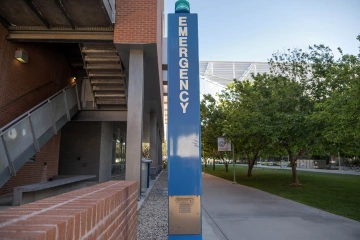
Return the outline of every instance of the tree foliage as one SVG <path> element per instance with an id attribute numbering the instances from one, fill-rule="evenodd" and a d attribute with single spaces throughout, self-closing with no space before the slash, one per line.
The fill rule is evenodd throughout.
<path id="1" fill-rule="evenodd" d="M 202 128 L 202 140 L 204 155 L 208 157 L 218 156 L 216 140 L 218 136 L 225 136 L 234 143 L 237 154 L 247 159 L 249 168 L 248 173 L 249 177 L 256 160 L 260 153 L 282 154 L 286 152 L 289 157 L 293 174 L 293 185 L 300 185 L 296 170 L 296 162 L 302 155 L 327 155 L 339 151 L 354 158 L 359 157 L 360 149 L 360 56 L 344 54 L 339 47 L 341 57 L 336 60 L 331 49 L 323 45 L 313 45 L 306 50 L 296 49 L 275 53 L 269 61 L 270 73 L 252 76 L 252 80 L 240 81 L 234 80 L 219 96 L 219 101 L 209 95 L 204 96 L 201 106 Z M 360 35 L 356 38 L 360 41 Z"/>
<path id="2" fill-rule="evenodd" d="M 273 131 L 272 126 L 269 122 L 271 117 L 270 106 L 271 104 L 263 93 L 264 89 L 260 81 L 256 81 L 252 82 L 246 81 L 243 82 L 235 80 L 220 96 L 220 106 L 224 115 L 224 119 L 222 131 L 227 138 L 230 139 L 235 146 L 236 151 L 242 154 L 247 161 L 248 165 L 248 177 L 252 176 L 252 169 L 258 157 L 261 150 L 262 150 L 273 141 Z M 268 114 L 264 114 L 266 111 Z"/>
<path id="3" fill-rule="evenodd" d="M 222 128 L 222 122 L 224 118 L 224 115 L 217 102 L 214 97 L 208 94 L 203 96 L 203 99 L 200 104 L 201 124 L 202 139 L 201 137 L 202 145 L 203 157 L 206 163 L 207 159 L 213 159 L 213 169 L 215 169 L 215 159 L 224 159 L 224 152 L 217 152 L 217 138 L 223 135 Z"/>

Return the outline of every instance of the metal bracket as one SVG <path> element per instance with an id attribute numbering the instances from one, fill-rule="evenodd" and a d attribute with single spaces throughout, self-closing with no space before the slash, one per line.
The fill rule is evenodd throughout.
<path id="1" fill-rule="evenodd" d="M 54 117 L 53 114 L 52 105 L 50 100 L 48 100 L 49 105 L 51 113 L 51 117 L 52 123 L 53 133 L 56 135 L 57 134 L 57 130 Z"/>
<path id="2" fill-rule="evenodd" d="M 31 129 L 33 138 L 34 146 L 34 147 L 36 151 L 36 152 L 40 152 L 40 148 L 39 145 L 34 129 L 33 123 L 31 118 L 31 114 L 29 113 L 28 112 L 28 116 Z"/>
<path id="3" fill-rule="evenodd" d="M 76 96 L 77 100 L 78 110 L 81 111 L 81 106 L 79 98 L 78 87 L 76 82 L 75 81 L 75 86 Z"/>
<path id="4" fill-rule="evenodd" d="M 67 97 L 66 90 L 63 90 L 64 95 L 64 99 L 66 111 L 67 119 L 69 122 L 71 120 L 70 115 L 69 109 L 68 106 Z"/>
<path id="5" fill-rule="evenodd" d="M 9 170 L 12 176 L 16 176 L 16 173 L 15 168 L 12 161 L 11 160 L 11 159 L 8 149 L 6 142 L 4 138 L 3 132 L 0 130 L 1 137 L 5 151 L 6 156 L 8 163 L 9 166 Z"/>

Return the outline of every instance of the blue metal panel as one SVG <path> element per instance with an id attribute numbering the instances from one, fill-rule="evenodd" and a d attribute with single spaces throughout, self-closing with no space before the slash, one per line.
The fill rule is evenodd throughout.
<path id="1" fill-rule="evenodd" d="M 199 70 L 198 41 L 197 14 L 169 14 L 168 25 L 169 25 L 168 32 L 168 153 L 169 195 L 202 195 L 201 182 L 200 133 L 200 103 Z M 180 73 L 179 40 L 179 17 L 186 16 L 187 18 L 188 35 L 187 39 L 188 69 L 188 90 L 184 87 L 180 88 Z M 183 91 L 187 92 L 182 95 L 183 99 L 189 98 L 187 102 L 181 101 L 180 95 Z M 185 112 L 180 104 L 188 104 Z M 182 54 L 183 58 L 186 55 Z"/>
<path id="2" fill-rule="evenodd" d="M 200 97 L 199 74 L 198 33 L 198 19 L 197 14 L 182 13 L 168 14 L 168 192 L 169 196 L 201 196 L 202 190 L 200 135 Z M 173 240 L 176 239 L 198 240 L 203 238 L 201 234 L 188 233 L 184 232 L 184 235 L 173 235 L 169 234 L 169 239 Z M 201 214 L 199 221 L 201 233 Z"/>

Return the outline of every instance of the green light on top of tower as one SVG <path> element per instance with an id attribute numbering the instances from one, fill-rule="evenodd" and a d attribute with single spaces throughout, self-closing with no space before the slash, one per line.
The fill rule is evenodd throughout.
<path id="1" fill-rule="evenodd" d="M 190 13 L 190 3 L 186 0 L 178 0 L 175 4 L 175 13 Z"/>

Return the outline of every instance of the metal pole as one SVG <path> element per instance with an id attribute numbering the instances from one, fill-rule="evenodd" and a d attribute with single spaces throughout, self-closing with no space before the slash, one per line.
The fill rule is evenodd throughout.
<path id="1" fill-rule="evenodd" d="M 234 144 L 232 144 L 233 158 L 233 184 L 234 184 L 238 183 L 236 181 L 235 166 L 235 161 L 234 148 Z"/>
<path id="2" fill-rule="evenodd" d="M 338 154 L 339 166 L 339 171 L 340 169 L 340 165 L 341 167 L 340 162 L 340 154 L 338 150 Z"/>

